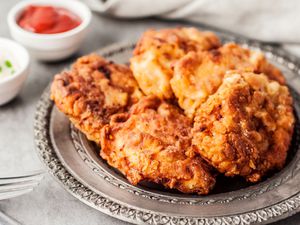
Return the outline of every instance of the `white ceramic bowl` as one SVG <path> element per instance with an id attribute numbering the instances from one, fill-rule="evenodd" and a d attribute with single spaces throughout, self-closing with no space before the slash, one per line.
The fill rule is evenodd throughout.
<path id="1" fill-rule="evenodd" d="M 11 54 L 16 62 L 14 63 L 18 64 L 18 68 L 17 68 L 15 73 L 11 76 L 0 79 L 0 105 L 2 105 L 8 102 L 14 98 L 19 92 L 21 89 L 23 84 L 27 77 L 29 72 L 29 68 L 30 58 L 28 52 L 24 47 L 17 43 L 11 40 L 3 38 L 0 38 L 0 49 L 5 51 L 6 49 Z"/>
<path id="2" fill-rule="evenodd" d="M 91 11 L 86 5 L 79 1 L 75 0 L 26 0 L 20 2 L 13 7 L 10 11 L 8 15 L 8 23 L 12 37 L 17 41 L 26 47 L 33 56 L 38 59 L 46 61 L 55 61 L 60 60 L 66 58 L 71 55 L 78 50 L 83 40 L 86 33 L 91 20 Z M 81 18 L 81 24 L 75 28 L 71 30 L 62 33 L 54 34 L 39 34 L 27 31 L 21 28 L 17 23 L 19 17 L 23 11 L 28 5 L 49 5 L 53 6 L 62 7 L 69 10 Z"/>

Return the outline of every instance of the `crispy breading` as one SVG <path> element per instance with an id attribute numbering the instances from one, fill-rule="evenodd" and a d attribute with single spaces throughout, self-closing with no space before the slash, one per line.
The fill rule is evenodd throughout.
<path id="1" fill-rule="evenodd" d="M 135 105 L 133 105 L 129 113 L 117 114 L 112 117 L 110 124 L 105 126 L 102 130 L 101 137 L 101 157 L 106 160 L 112 166 L 120 170 L 127 178 L 131 183 L 135 185 L 144 180 L 162 184 L 166 187 L 172 189 L 177 189 L 185 193 L 191 193 L 206 194 L 211 190 L 215 183 L 215 179 L 210 173 L 210 167 L 200 157 L 195 155 L 191 145 L 191 120 L 186 117 L 174 106 L 162 101 L 158 98 L 154 96 L 149 96 L 142 99 Z"/>
<path id="2" fill-rule="evenodd" d="M 190 52 L 175 63 L 174 68 L 174 75 L 170 82 L 173 91 L 178 100 L 180 107 L 184 109 L 185 113 L 190 117 L 193 117 L 199 106 L 206 100 L 208 96 L 214 93 L 218 89 L 227 70 L 234 70 L 251 71 L 257 73 L 265 73 L 270 79 L 275 80 L 283 84 L 286 82 L 281 72 L 275 67 L 268 62 L 262 53 L 243 48 L 235 43 L 228 43 L 219 48 L 210 51 L 194 52 Z"/>
<path id="3" fill-rule="evenodd" d="M 131 68 L 135 77 L 138 82 L 140 87 L 145 94 L 154 94 L 161 98 L 168 99 L 174 96 L 173 95 L 169 82 L 173 75 L 172 64 L 186 54 L 191 51 L 209 50 L 220 46 L 220 41 L 214 33 L 208 32 L 202 32 L 194 28 L 169 28 L 171 29 L 153 30 L 149 30 L 144 33 L 138 42 L 134 51 L 134 55 L 131 59 Z"/>
<path id="4" fill-rule="evenodd" d="M 79 58 L 69 71 L 65 71 L 55 76 L 54 80 L 51 87 L 51 96 L 59 110 L 66 114 L 75 126 L 83 132 L 89 139 L 99 143 L 100 130 L 105 124 L 109 123 L 110 116 L 116 113 L 122 112 L 132 104 L 136 103 L 143 94 L 139 89 L 137 84 L 129 68 L 123 65 L 117 65 L 104 59 L 96 54 L 93 54 Z"/>
<path id="5" fill-rule="evenodd" d="M 145 32 L 135 48 L 130 67 L 133 72 L 125 65 L 118 65 L 108 61 L 97 55 L 93 54 L 79 58 L 69 70 L 56 75 L 51 87 L 51 96 L 59 110 L 66 114 L 72 123 L 100 147 L 100 155 L 108 164 L 117 169 L 135 186 L 144 180 L 164 185 L 167 189 L 175 189 L 185 193 L 209 194 L 215 184 L 215 169 L 227 176 L 241 176 L 251 182 L 256 182 L 271 171 L 280 169 L 284 166 L 292 136 L 295 121 L 292 104 L 292 99 L 282 74 L 276 67 L 269 63 L 262 53 L 247 49 L 233 43 L 222 45 L 216 35 L 210 32 L 201 32 L 194 28 L 172 28 L 160 30 L 150 30 Z"/>
<path id="6" fill-rule="evenodd" d="M 196 147 L 197 151 L 209 162 L 222 173 L 228 176 L 241 175 L 251 182 L 258 182 L 266 173 L 275 169 L 280 169 L 284 166 L 293 131 L 294 119 L 291 96 L 287 87 L 275 81 L 270 81 L 265 75 L 246 72 L 242 73 L 234 71 L 227 73 L 221 85 L 215 94 L 209 96 L 207 101 L 201 105 L 195 118 L 194 127 L 192 132 L 193 136 L 193 143 Z"/>

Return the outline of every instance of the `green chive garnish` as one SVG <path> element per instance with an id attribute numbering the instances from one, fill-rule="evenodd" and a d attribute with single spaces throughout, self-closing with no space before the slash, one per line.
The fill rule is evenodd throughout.
<path id="1" fill-rule="evenodd" d="M 12 65 L 10 61 L 8 59 L 7 61 L 6 59 L 5 64 L 8 68 L 12 68 Z"/>
<path id="2" fill-rule="evenodd" d="M 12 69 L 11 74 L 14 74 L 15 70 L 13 70 Z"/>
<path id="3" fill-rule="evenodd" d="M 0 73 L 2 73 L 2 67 L 0 65 Z"/>

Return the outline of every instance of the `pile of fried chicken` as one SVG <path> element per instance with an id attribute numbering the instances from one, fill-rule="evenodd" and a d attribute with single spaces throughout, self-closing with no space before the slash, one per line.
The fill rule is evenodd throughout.
<path id="1" fill-rule="evenodd" d="M 213 188 L 216 182 L 216 176 L 221 173 L 229 177 L 240 176 L 251 182 L 258 182 L 269 172 L 281 169 L 284 165 L 291 140 L 295 120 L 293 112 L 292 99 L 283 75 L 276 67 L 269 63 L 262 53 L 242 47 L 234 43 L 221 44 L 215 33 L 200 31 L 195 28 L 171 28 L 159 30 L 149 30 L 144 33 L 137 44 L 130 60 L 130 67 L 109 61 L 96 54 L 81 57 L 72 65 L 71 69 L 55 76 L 51 89 L 51 97 L 60 111 L 67 115 L 73 124 L 100 147 L 100 156 L 111 166 L 118 169 L 132 184 L 136 185 L 142 181 L 149 181 L 164 185 L 167 189 L 176 189 L 184 193 L 208 194 Z"/>

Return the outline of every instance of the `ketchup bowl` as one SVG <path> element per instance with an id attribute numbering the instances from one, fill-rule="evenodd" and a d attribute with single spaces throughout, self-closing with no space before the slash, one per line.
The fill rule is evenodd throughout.
<path id="1" fill-rule="evenodd" d="M 27 1 L 22 1 L 13 7 L 8 14 L 8 23 L 11 35 L 15 40 L 25 46 L 29 51 L 31 55 L 38 59 L 45 61 L 57 61 L 68 57 L 78 50 L 87 32 L 87 29 L 91 21 L 91 10 L 84 4 L 77 0 L 25 0 Z M 62 10 L 69 12 L 78 19 L 78 23 L 70 28 L 72 29 L 63 29 L 61 26 L 55 29 L 49 30 L 45 30 L 45 26 L 50 22 L 46 20 L 44 24 L 38 20 L 42 19 L 47 19 L 47 11 L 41 15 L 44 11 L 39 12 L 40 16 L 39 19 L 36 15 L 32 17 L 37 21 L 33 21 L 33 24 L 37 24 L 37 30 L 33 30 L 31 27 L 27 28 L 28 27 L 24 21 L 20 22 L 21 17 L 23 17 L 29 7 L 34 8 L 34 6 L 42 8 L 52 8 Z M 70 24 L 70 20 L 66 22 Z"/>

